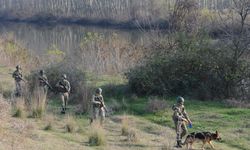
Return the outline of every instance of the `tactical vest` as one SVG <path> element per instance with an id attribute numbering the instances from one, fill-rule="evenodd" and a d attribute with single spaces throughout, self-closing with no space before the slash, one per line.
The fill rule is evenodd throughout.
<path id="1" fill-rule="evenodd" d="M 102 103 L 102 97 L 100 96 L 96 96 L 95 95 L 94 100 Z M 103 107 L 103 105 L 97 104 L 92 105 L 95 107 L 99 107 L 99 108 Z"/>
<path id="2" fill-rule="evenodd" d="M 13 76 L 15 80 L 15 81 L 20 82 L 22 79 L 22 73 L 21 72 L 16 70 L 13 74 Z"/>

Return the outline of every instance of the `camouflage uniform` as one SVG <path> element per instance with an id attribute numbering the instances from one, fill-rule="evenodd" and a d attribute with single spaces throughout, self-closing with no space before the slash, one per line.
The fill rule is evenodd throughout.
<path id="1" fill-rule="evenodd" d="M 22 76 L 23 78 L 20 66 L 18 66 L 20 65 L 16 66 L 16 70 L 13 72 L 12 76 L 15 80 L 16 89 L 15 92 L 16 97 L 17 96 L 21 96 L 21 90 L 22 92 L 21 86 Z"/>
<path id="2" fill-rule="evenodd" d="M 46 94 L 48 89 L 47 85 L 48 81 L 47 77 L 44 72 L 45 71 L 41 70 L 38 77 L 38 82 L 40 83 L 38 83 L 40 91 L 41 91 L 45 94 Z"/>
<path id="3" fill-rule="evenodd" d="M 105 110 L 104 106 L 105 108 L 104 100 L 102 94 L 101 95 L 102 90 L 103 89 L 99 88 L 96 90 L 96 94 L 94 95 L 93 96 L 91 102 L 91 123 L 99 117 L 101 118 L 100 123 L 103 124 L 105 117 Z"/>
<path id="4" fill-rule="evenodd" d="M 66 110 L 69 98 L 69 93 L 71 88 L 70 84 L 68 80 L 66 80 L 67 78 L 65 74 L 61 76 L 63 77 L 62 78 L 56 85 L 58 93 L 59 92 L 62 103 L 62 109 L 61 113 L 63 113 L 64 114 Z"/>
<path id="5" fill-rule="evenodd" d="M 177 137 L 176 136 L 177 143 L 176 147 L 182 147 L 181 145 L 181 141 L 183 137 L 187 134 L 187 130 L 186 125 L 187 122 L 191 124 L 191 122 L 185 110 L 184 105 L 184 98 L 180 97 L 178 97 L 177 100 L 177 104 L 173 105 L 172 109 L 173 109 L 174 112 L 172 118 L 174 122 L 176 131 Z"/>
<path id="6" fill-rule="evenodd" d="M 48 88 L 46 83 L 48 83 L 48 80 L 46 75 L 45 75 L 43 70 L 40 70 L 40 72 L 38 76 L 38 92 L 37 90 L 38 94 L 38 102 L 39 100 L 38 104 L 40 104 L 41 101 L 42 103 L 42 101 L 46 103 L 47 92 Z"/>

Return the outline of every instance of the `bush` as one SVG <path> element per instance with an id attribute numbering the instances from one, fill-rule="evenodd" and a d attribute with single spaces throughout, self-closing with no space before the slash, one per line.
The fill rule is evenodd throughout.
<path id="1" fill-rule="evenodd" d="M 42 118 L 44 114 L 44 110 L 45 111 L 42 107 L 36 107 L 38 108 L 33 108 L 32 111 L 31 117 L 34 118 Z"/>
<path id="2" fill-rule="evenodd" d="M 24 113 L 23 109 L 19 107 L 20 108 L 16 108 L 14 111 L 14 114 L 11 116 L 18 118 L 23 118 L 24 117 Z"/>
<path id="3" fill-rule="evenodd" d="M 154 98 L 149 99 L 148 104 L 147 102 L 146 109 L 145 107 L 146 112 L 154 113 L 162 110 L 165 110 L 167 107 L 168 106 L 166 101 L 164 100 L 159 100 L 154 97 Z"/>
<path id="4" fill-rule="evenodd" d="M 71 86 L 70 97 L 70 101 L 68 102 L 75 104 L 81 104 L 81 108 L 83 112 L 87 112 L 88 109 L 89 101 L 90 100 L 93 93 L 93 88 L 86 83 L 86 77 L 85 72 L 84 72 L 73 65 L 61 63 L 56 65 L 50 66 L 44 69 L 50 84 L 54 90 L 57 83 L 61 78 L 62 74 L 66 74 L 69 82 L 70 82 Z M 49 96 L 53 96 L 55 95 L 51 92 L 49 92 Z M 37 73 L 33 73 L 34 76 Z M 39 72 L 38 70 L 34 72 Z"/>
<path id="5" fill-rule="evenodd" d="M 44 130 L 49 131 L 47 130 L 52 130 L 52 123 L 50 122 L 45 126 Z"/>
<path id="6" fill-rule="evenodd" d="M 68 116 L 66 120 L 65 131 L 69 133 L 72 133 L 76 131 L 77 129 L 77 125 L 75 119 L 72 117 Z"/>
<path id="7" fill-rule="evenodd" d="M 25 111 L 24 100 L 22 98 L 18 98 L 14 100 L 16 101 L 15 102 L 13 106 L 13 113 L 12 117 L 23 118 L 25 115 Z"/>
<path id="8" fill-rule="evenodd" d="M 168 49 L 170 47 L 164 47 L 160 55 L 152 51 L 152 57 L 146 61 L 144 65 L 135 67 L 126 73 L 126 75 L 129 81 L 129 85 L 132 91 L 139 95 L 164 95 L 168 96 L 185 95 L 191 96 L 200 99 L 224 98 L 236 95 L 235 90 L 238 82 L 250 75 L 249 69 L 245 69 L 250 67 L 250 63 L 246 60 L 242 59 L 236 63 L 233 57 L 232 51 L 228 50 L 224 47 L 219 45 L 208 37 L 206 33 L 201 32 L 194 35 L 190 35 L 183 33 L 179 33 L 175 35 L 176 48 Z"/>
<path id="9" fill-rule="evenodd" d="M 90 134 L 89 135 L 89 142 L 90 146 L 99 146 L 106 145 L 106 139 L 105 134 L 103 129 L 99 127 L 93 127 L 91 130 Z"/>
<path id="10" fill-rule="evenodd" d="M 132 129 L 129 129 L 128 132 L 127 137 L 127 141 L 132 142 L 138 142 L 139 138 L 138 139 L 138 135 L 136 131 L 137 130 Z"/>
<path id="11" fill-rule="evenodd" d="M 128 117 L 124 116 L 122 119 L 122 125 L 121 134 L 124 136 L 128 136 L 129 134 L 129 128 Z"/>

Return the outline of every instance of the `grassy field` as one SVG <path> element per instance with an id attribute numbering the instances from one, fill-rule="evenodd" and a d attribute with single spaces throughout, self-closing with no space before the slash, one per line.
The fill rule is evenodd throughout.
<path id="1" fill-rule="evenodd" d="M 90 127 L 87 115 L 75 115 L 73 111 L 66 115 L 60 115 L 60 101 L 56 98 L 51 99 L 46 115 L 41 118 L 29 118 L 27 113 L 23 118 L 17 118 L 11 117 L 11 111 L 1 111 L 0 115 L 1 119 L 0 134 L 0 149 L 35 149 L 42 150 L 46 149 L 61 150 L 72 149 L 76 150 L 81 149 L 110 149 L 121 150 L 130 149 L 134 150 L 147 149 L 159 149 L 172 150 L 175 143 L 175 135 L 173 123 L 171 118 L 172 114 L 171 106 L 175 103 L 175 98 L 139 97 L 127 93 L 127 88 L 123 85 L 127 81 L 118 77 L 113 78 L 109 76 L 98 78 L 91 76 L 90 83 L 103 88 L 104 96 L 108 107 L 116 109 L 116 111 L 112 116 L 108 117 L 103 128 L 99 127 Z M 225 150 L 249 150 L 250 120 L 250 109 L 236 108 L 230 107 L 220 100 L 216 101 L 202 101 L 186 99 L 185 104 L 186 109 L 193 123 L 193 128 L 189 129 L 189 132 L 198 131 L 213 131 L 218 130 L 223 141 L 214 143 L 216 149 Z M 4 66 L 0 66 L 0 81 L 1 93 L 12 90 L 14 85 L 11 77 L 7 73 L 10 69 Z M 99 131 L 105 136 L 102 137 L 104 141 L 102 146 L 90 146 L 89 137 L 93 131 Z M 166 104 L 165 108 L 159 111 L 153 113 L 148 110 L 150 104 L 148 99 L 156 99 Z M 124 127 L 124 119 L 127 123 L 126 130 L 128 130 L 128 135 L 122 135 L 122 130 Z M 1 109 L 11 107 L 8 103 L 0 106 Z M 200 147 L 200 144 L 195 144 L 196 149 Z M 0 103 L 6 101 L 1 97 Z M 74 109 L 74 104 L 70 106 Z M 207 144 L 206 149 L 210 149 Z"/>
<path id="2" fill-rule="evenodd" d="M 250 109 L 239 108 L 235 108 L 227 106 L 224 102 L 220 101 L 203 101 L 191 100 L 187 99 L 185 102 L 185 107 L 193 123 L 193 128 L 189 129 L 189 132 L 208 131 L 213 132 L 218 131 L 223 140 L 220 142 L 234 148 L 245 150 L 249 150 L 249 144 L 248 146 L 249 141 L 250 129 Z M 136 115 L 151 121 L 151 122 L 174 128 L 174 125 L 172 119 L 172 113 L 171 106 L 175 103 L 175 99 L 166 99 L 168 106 L 166 109 L 159 112 L 153 113 L 148 113 L 145 109 L 147 102 L 147 98 L 143 98 L 135 101 L 129 104 L 129 110 Z"/>

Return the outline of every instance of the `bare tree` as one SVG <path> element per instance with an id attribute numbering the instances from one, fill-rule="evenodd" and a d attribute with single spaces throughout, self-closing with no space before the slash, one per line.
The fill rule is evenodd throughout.
<path id="1" fill-rule="evenodd" d="M 221 32 L 222 30 L 223 35 L 222 39 L 224 47 L 221 52 L 223 55 L 227 55 L 227 58 L 229 62 L 227 66 L 224 66 L 224 68 L 218 69 L 218 72 L 227 85 L 226 84 L 227 90 L 227 96 L 236 95 L 235 87 L 245 79 L 250 78 L 250 70 L 249 72 L 250 66 L 249 58 L 250 52 L 250 28 L 249 24 L 250 20 L 250 0 L 233 0 L 233 4 L 231 8 L 228 12 L 224 13 L 220 12 L 219 14 L 222 25 Z M 230 74 L 224 74 L 222 70 L 226 69 L 230 70 Z"/>
<path id="2" fill-rule="evenodd" d="M 192 32 L 196 26 L 197 20 L 197 16 L 198 4 L 196 0 L 188 0 L 190 1 L 184 0 L 176 0 L 170 19 L 170 30 L 175 31 L 183 31 Z"/>

